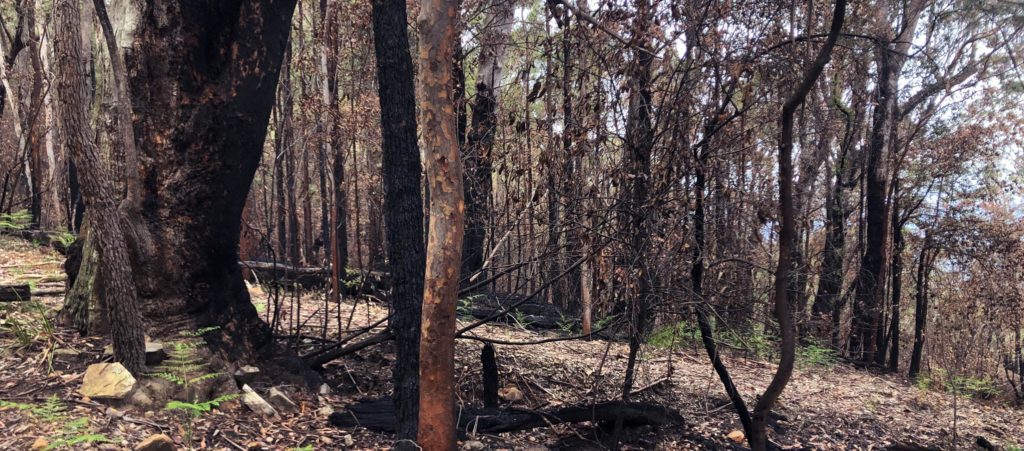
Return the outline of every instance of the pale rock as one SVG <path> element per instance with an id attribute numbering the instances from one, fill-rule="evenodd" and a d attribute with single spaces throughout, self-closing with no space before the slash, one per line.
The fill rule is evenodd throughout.
<path id="1" fill-rule="evenodd" d="M 356 444 L 355 443 L 354 439 L 351 434 L 346 434 L 341 439 L 343 446 L 348 447 L 352 447 Z"/>
<path id="2" fill-rule="evenodd" d="M 284 411 L 298 410 L 298 405 L 280 389 L 276 387 L 271 387 L 268 392 L 268 399 L 272 405 L 273 405 L 278 409 Z"/>
<path id="3" fill-rule="evenodd" d="M 475 440 L 470 440 L 463 443 L 462 449 L 468 451 L 480 451 L 486 449 L 486 445 L 483 442 Z"/>
<path id="4" fill-rule="evenodd" d="M 175 451 L 176 447 L 172 439 L 166 435 L 162 434 L 155 434 L 150 436 L 141 442 L 135 447 L 135 451 Z"/>
<path id="5" fill-rule="evenodd" d="M 160 341 L 151 341 L 146 337 L 145 346 L 146 365 L 151 366 L 156 366 L 168 357 L 165 347 Z M 113 346 L 109 344 L 103 348 L 103 357 L 113 357 Z"/>
<path id="6" fill-rule="evenodd" d="M 319 395 L 324 396 L 330 395 L 332 390 L 331 389 L 331 388 L 328 384 L 324 383 L 319 388 Z"/>
<path id="7" fill-rule="evenodd" d="M 102 363 L 90 365 L 87 369 L 83 378 L 82 386 L 79 391 L 83 396 L 98 399 L 123 399 L 136 387 L 136 380 L 127 369 L 120 364 L 121 363 Z"/>
<path id="8" fill-rule="evenodd" d="M 125 413 L 113 407 L 108 407 L 105 411 L 106 415 L 112 418 L 118 419 L 123 417 Z"/>
<path id="9" fill-rule="evenodd" d="M 43 437 L 38 437 L 32 444 L 30 448 L 31 451 L 41 451 L 47 449 L 50 445 L 47 439 Z"/>
<path id="10" fill-rule="evenodd" d="M 157 341 L 147 341 L 145 344 L 145 351 L 146 365 L 150 366 L 154 366 L 158 365 L 169 357 L 162 343 Z"/>
<path id="11" fill-rule="evenodd" d="M 78 350 L 67 348 L 58 348 L 53 351 L 53 355 L 57 356 L 61 356 L 74 357 L 78 356 L 82 353 Z"/>
<path id="12" fill-rule="evenodd" d="M 499 397 L 504 400 L 508 402 L 518 402 L 524 400 L 524 395 L 517 387 L 509 385 L 499 390 Z"/>
<path id="13" fill-rule="evenodd" d="M 253 389 L 247 385 L 243 385 L 242 402 L 254 412 L 262 416 L 275 418 L 279 417 L 279 414 L 275 408 L 258 394 Z"/>
<path id="14" fill-rule="evenodd" d="M 250 365 L 246 365 L 239 368 L 234 372 L 234 376 L 237 382 L 244 385 L 253 382 L 258 376 L 260 372 L 259 368 Z"/>
<path id="15" fill-rule="evenodd" d="M 318 408 L 318 412 L 321 416 L 326 417 L 328 417 L 335 412 L 335 411 L 332 406 L 328 405 L 325 404 Z"/>
<path id="16" fill-rule="evenodd" d="M 744 443 L 745 439 L 745 435 L 743 431 L 739 430 L 733 430 L 726 436 L 735 443 L 740 444 Z"/>

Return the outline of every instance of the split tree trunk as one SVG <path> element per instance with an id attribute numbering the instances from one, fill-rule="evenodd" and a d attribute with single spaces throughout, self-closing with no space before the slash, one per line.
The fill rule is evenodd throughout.
<path id="1" fill-rule="evenodd" d="M 774 291 L 775 299 L 774 314 L 779 326 L 781 338 L 780 349 L 780 361 L 772 380 L 757 401 L 751 414 L 751 429 L 748 433 L 748 441 L 753 451 L 765 451 L 768 443 L 766 427 L 769 413 L 787 385 L 792 374 L 795 362 L 796 333 L 793 322 L 793 309 L 789 298 L 790 274 L 792 267 L 791 257 L 795 245 L 796 231 L 793 186 L 793 165 L 792 161 L 794 117 L 796 111 L 803 103 L 831 58 L 832 51 L 838 39 L 845 18 L 846 0 L 836 0 L 831 23 L 827 39 L 817 53 L 811 65 L 807 67 L 799 83 L 784 103 L 780 120 L 779 153 L 778 157 L 779 171 L 779 211 L 780 221 L 778 259 L 776 269 Z"/>
<path id="2" fill-rule="evenodd" d="M 92 234 L 96 240 L 101 257 L 99 274 L 106 298 L 115 358 L 134 374 L 141 374 L 145 368 L 143 327 L 128 249 L 121 223 L 121 215 L 117 210 L 112 180 L 100 158 L 89 124 L 87 110 L 88 101 L 85 83 L 86 78 L 81 63 L 81 47 L 80 32 L 81 18 L 78 2 L 73 0 L 58 0 L 55 5 L 55 25 L 66 33 L 57 33 L 55 37 L 56 69 L 59 93 L 58 100 L 61 128 L 65 133 L 69 153 L 82 174 L 82 193 L 86 204 L 94 214 Z"/>
<path id="3" fill-rule="evenodd" d="M 207 341 L 229 359 L 266 357 L 260 351 L 272 349 L 270 328 L 258 317 L 241 277 L 238 261 L 239 225 L 249 189 L 260 160 L 282 59 L 287 45 L 295 0 L 223 0 L 215 2 L 180 2 L 176 0 L 151 0 L 141 5 L 142 10 L 132 12 L 138 19 L 131 50 L 125 54 L 143 168 L 144 221 L 156 244 L 152 271 L 145 274 L 155 289 L 146 295 L 142 307 L 153 337 L 175 336 L 177 332 L 205 326 L 220 326 L 218 333 L 207 334 Z"/>

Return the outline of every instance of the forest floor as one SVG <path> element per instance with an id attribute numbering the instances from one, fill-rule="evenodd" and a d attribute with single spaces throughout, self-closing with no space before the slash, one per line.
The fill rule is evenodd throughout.
<path id="1" fill-rule="evenodd" d="M 1010 451 L 1024 445 L 1024 413 L 992 401 L 981 401 L 918 388 L 901 377 L 877 374 L 836 363 L 799 365 L 779 404 L 771 437 L 788 449 L 971 449 L 978 436 Z M 107 406 L 77 394 L 86 366 L 104 360 L 105 337 L 84 337 L 53 322 L 63 299 L 59 294 L 0 306 L 0 450 L 30 449 L 42 437 L 51 445 L 82 441 L 63 449 L 130 449 L 153 433 L 168 433 L 185 450 L 188 420 L 161 407 Z M 392 437 L 363 429 L 343 430 L 327 424 L 326 415 L 356 401 L 387 395 L 394 356 L 388 344 L 362 350 L 326 365 L 324 376 L 330 390 L 321 395 L 283 386 L 300 407 L 278 419 L 261 419 L 234 400 L 190 422 L 194 430 L 192 446 L 202 449 L 387 449 Z M 657 429 L 645 427 L 629 432 L 627 449 L 745 449 L 727 437 L 741 427 L 704 353 L 696 348 L 670 350 L 647 346 L 643 354 L 633 399 L 676 408 L 686 420 L 683 426 Z M 497 358 L 507 406 L 536 409 L 593 403 L 616 398 L 627 358 L 627 344 L 600 340 L 578 340 L 519 345 L 497 344 Z M 21 240 L 0 237 L 0 283 L 30 283 L 38 290 L 51 293 L 62 277 L 60 254 Z M 579 423 L 512 433 L 463 437 L 466 449 L 582 449 L 594 444 L 594 426 Z M 457 341 L 457 389 L 463 404 L 480 404 L 480 341 Z M 768 362 L 733 354 L 725 359 L 736 383 L 750 404 L 771 378 L 776 366 Z M 493 324 L 474 330 L 475 336 L 507 342 L 526 342 L 558 337 L 561 332 L 536 332 L 514 326 Z M 386 308 L 374 302 L 349 300 L 341 305 L 346 330 L 361 328 L 385 316 Z M 294 319 L 282 310 L 281 324 L 305 323 L 304 332 L 313 333 L 323 326 L 322 293 L 293 308 Z M 254 287 L 252 295 L 258 309 L 266 313 L 266 294 Z M 336 335 L 338 311 L 328 309 L 328 331 Z M 316 340 L 303 339 L 308 347 Z"/>

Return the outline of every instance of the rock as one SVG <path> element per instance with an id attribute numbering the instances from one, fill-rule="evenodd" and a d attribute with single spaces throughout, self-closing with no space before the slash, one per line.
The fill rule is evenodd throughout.
<path id="1" fill-rule="evenodd" d="M 517 387 L 509 385 L 499 390 L 499 397 L 504 400 L 508 402 L 518 402 L 524 400 L 524 395 Z"/>
<path id="2" fill-rule="evenodd" d="M 171 438 L 163 434 L 155 434 L 150 436 L 141 442 L 135 447 L 135 451 L 175 451 L 176 449 L 175 445 Z"/>
<path id="3" fill-rule="evenodd" d="M 237 382 L 243 385 L 252 383 L 258 376 L 260 372 L 259 368 L 250 365 L 246 365 L 241 367 L 234 372 L 234 376 Z"/>
<path id="4" fill-rule="evenodd" d="M 330 395 L 331 393 L 331 389 L 329 385 L 325 383 L 320 385 L 318 394 L 324 396 Z"/>
<path id="5" fill-rule="evenodd" d="M 317 410 L 320 415 L 324 417 L 328 417 L 336 411 L 329 405 L 323 405 Z"/>
<path id="6" fill-rule="evenodd" d="M 136 387 L 136 380 L 127 369 L 120 364 L 121 363 L 102 363 L 89 365 L 83 378 L 82 386 L 79 391 L 83 396 L 98 399 L 123 399 Z"/>
<path id="7" fill-rule="evenodd" d="M 298 410 L 298 405 L 283 392 L 283 391 L 276 387 L 272 387 L 268 392 L 268 399 L 277 409 L 284 411 Z"/>
<path id="8" fill-rule="evenodd" d="M 154 402 L 150 396 L 146 392 L 142 390 L 136 390 L 129 396 L 128 403 L 132 405 L 139 408 L 146 409 L 150 408 L 154 406 Z"/>
<path id="9" fill-rule="evenodd" d="M 43 451 L 49 447 L 49 443 L 47 439 L 43 437 L 38 437 L 32 444 L 30 448 L 31 451 Z"/>
<path id="10" fill-rule="evenodd" d="M 53 351 L 53 355 L 58 356 L 77 357 L 82 353 L 78 350 L 67 348 L 58 348 Z"/>
<path id="11" fill-rule="evenodd" d="M 246 447 L 247 451 L 262 451 L 263 447 L 261 443 L 257 441 L 255 441 L 247 443 Z"/>
<path id="12" fill-rule="evenodd" d="M 733 430 L 726 436 L 735 443 L 740 444 L 744 443 L 745 439 L 745 435 L 743 431 L 739 430 Z"/>
<path id="13" fill-rule="evenodd" d="M 348 447 L 352 447 L 356 444 L 355 443 L 354 439 L 351 434 L 346 434 L 341 439 L 343 446 Z"/>
<path id="14" fill-rule="evenodd" d="M 163 344 L 157 341 L 147 341 L 145 344 L 145 353 L 146 365 L 151 366 L 155 366 L 166 360 L 168 356 Z"/>
<path id="15" fill-rule="evenodd" d="M 329 445 L 333 444 L 334 440 L 329 437 L 325 436 L 320 436 L 318 440 L 319 440 L 320 443 L 325 445 Z"/>
<path id="16" fill-rule="evenodd" d="M 334 413 L 335 411 L 327 399 L 322 396 L 318 396 L 318 403 L 320 406 L 318 409 L 318 413 L 324 417 L 327 417 Z"/>
<path id="17" fill-rule="evenodd" d="M 108 407 L 105 411 L 106 415 L 112 418 L 118 419 L 123 417 L 124 413 L 121 411 L 117 409 L 112 407 Z"/>
<path id="18" fill-rule="evenodd" d="M 470 440 L 463 443 L 462 448 L 463 450 L 472 451 L 478 451 L 486 449 L 486 445 L 483 442 L 475 440 Z"/>
<path id="19" fill-rule="evenodd" d="M 267 417 L 278 418 L 279 414 L 275 408 L 258 394 L 253 389 L 247 385 L 243 385 L 242 402 L 254 412 L 262 416 Z"/>
<path id="20" fill-rule="evenodd" d="M 158 399 L 165 400 L 173 398 L 175 393 L 179 388 L 176 384 L 168 380 L 157 377 L 144 378 L 141 384 L 150 399 Z"/>

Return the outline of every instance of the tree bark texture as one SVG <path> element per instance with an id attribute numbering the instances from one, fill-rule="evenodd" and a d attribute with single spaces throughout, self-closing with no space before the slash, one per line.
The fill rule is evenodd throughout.
<path id="1" fill-rule="evenodd" d="M 394 400 L 397 425 L 397 449 L 415 449 L 411 442 L 417 439 L 419 392 L 419 363 L 421 311 L 424 293 L 425 249 L 423 239 L 423 212 L 420 192 L 422 168 L 417 140 L 416 101 L 413 75 L 414 71 L 409 42 L 406 6 L 405 0 L 374 0 L 372 4 L 374 39 L 377 68 L 378 90 L 381 108 L 382 144 L 382 175 L 385 198 L 384 210 L 389 271 L 393 282 L 390 298 L 393 311 L 389 326 L 395 334 L 396 356 L 393 372 Z"/>
<path id="2" fill-rule="evenodd" d="M 152 325 L 151 335 L 158 337 L 206 326 L 220 326 L 219 332 L 207 334 L 207 341 L 230 359 L 257 358 L 271 343 L 270 329 L 258 316 L 242 280 L 238 262 L 239 225 L 249 189 L 260 160 L 281 65 L 287 44 L 296 0 L 223 0 L 215 2 L 182 2 L 175 0 L 152 0 L 141 4 L 131 49 L 125 53 L 143 171 L 143 217 L 156 245 L 152 272 L 145 275 L 153 280 L 154 292 L 147 293 L 142 312 Z"/>
<path id="3" fill-rule="evenodd" d="M 454 450 L 456 445 L 456 424 L 453 393 L 454 385 L 454 335 L 456 324 L 456 296 L 458 288 L 465 214 L 462 180 L 462 168 L 456 132 L 456 118 L 452 93 L 452 59 L 458 13 L 456 0 L 421 0 L 418 20 L 419 32 L 419 86 L 421 90 L 420 119 L 424 149 L 424 164 L 430 195 L 430 210 L 420 348 L 420 397 L 418 445 L 429 450 Z"/>
<path id="4" fill-rule="evenodd" d="M 112 179 L 106 170 L 94 141 L 88 119 L 87 109 L 88 101 L 85 83 L 86 77 L 81 64 L 82 51 L 79 33 L 57 33 L 55 40 L 57 86 L 61 94 L 58 98 L 60 124 L 65 133 L 68 150 L 82 176 L 82 192 L 86 205 L 94 214 L 92 234 L 97 241 L 100 257 L 99 276 L 104 288 L 115 358 L 134 374 L 141 374 L 145 367 L 144 352 L 144 328 L 139 309 L 139 299 L 134 282 L 131 263 L 119 212 L 116 205 Z M 81 18 L 78 2 L 71 0 L 61 0 L 55 3 L 55 25 L 62 30 L 79 30 Z"/>

